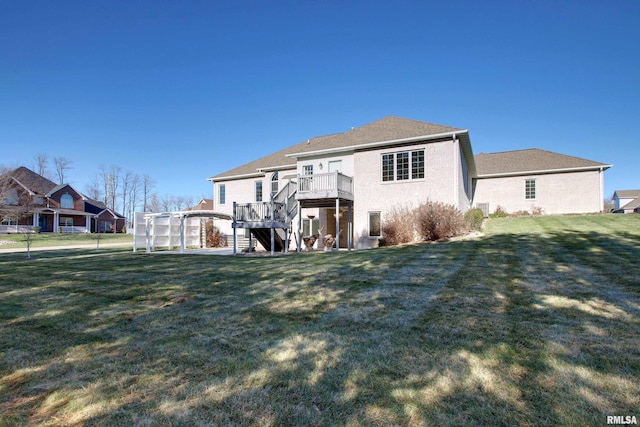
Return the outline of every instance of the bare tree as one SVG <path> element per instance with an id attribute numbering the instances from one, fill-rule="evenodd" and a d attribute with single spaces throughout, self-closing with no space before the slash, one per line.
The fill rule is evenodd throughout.
<path id="1" fill-rule="evenodd" d="M 152 190 L 155 185 L 154 181 L 149 175 L 145 174 L 143 177 L 142 184 L 143 207 L 143 211 L 146 212 L 150 211 L 153 212 L 158 212 L 157 197 L 155 197 L 155 202 L 152 207 Z"/>
<path id="2" fill-rule="evenodd" d="M 141 183 L 140 176 L 136 174 L 133 174 L 130 179 L 129 188 L 128 211 L 128 215 L 126 212 L 125 214 L 129 219 L 131 223 L 138 206 L 139 202 L 138 197 L 139 199 L 140 183 Z"/>
<path id="3" fill-rule="evenodd" d="M 15 221 L 15 232 L 23 234 L 27 248 L 27 258 L 31 258 L 30 251 L 33 235 L 36 230 L 34 226 L 24 224 L 24 220 L 32 215 L 35 207 L 33 197 L 13 180 L 7 173 L 0 177 L 0 220 L 6 220 Z"/>
<path id="4" fill-rule="evenodd" d="M 59 184 L 64 184 L 67 171 L 71 169 L 71 161 L 64 157 L 54 157 L 54 164 Z"/>
<path id="5" fill-rule="evenodd" d="M 150 195 L 149 199 L 148 210 L 150 212 L 160 212 L 160 202 L 158 199 L 157 194 L 153 193 L 155 194 Z"/>
<path id="6" fill-rule="evenodd" d="M 118 191 L 120 183 L 120 175 L 121 171 L 120 167 L 112 165 L 108 168 L 101 164 L 99 167 L 100 172 L 99 175 L 103 185 L 104 191 L 105 203 L 109 208 L 117 211 L 116 206 L 116 200 L 118 195 Z"/>
<path id="7" fill-rule="evenodd" d="M 48 158 L 47 154 L 46 154 L 41 153 L 36 155 L 35 160 L 35 172 L 44 177 L 49 178 L 48 163 Z"/>
<path id="8" fill-rule="evenodd" d="M 100 181 L 100 176 L 94 176 L 89 184 L 86 185 L 85 190 L 86 194 L 91 198 L 95 200 L 99 201 L 103 200 L 102 185 Z"/>

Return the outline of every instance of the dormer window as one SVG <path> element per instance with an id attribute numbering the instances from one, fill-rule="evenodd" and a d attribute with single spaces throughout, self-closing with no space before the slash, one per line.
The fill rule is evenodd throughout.
<path id="1" fill-rule="evenodd" d="M 70 194 L 66 193 L 60 197 L 60 204 L 61 208 L 66 209 L 73 209 L 74 205 L 73 197 Z"/>

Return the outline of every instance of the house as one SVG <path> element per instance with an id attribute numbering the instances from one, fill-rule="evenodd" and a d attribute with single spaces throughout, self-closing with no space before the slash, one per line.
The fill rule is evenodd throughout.
<path id="1" fill-rule="evenodd" d="M 614 207 L 613 212 L 620 213 L 640 213 L 640 190 L 616 190 L 613 195 Z"/>
<path id="2" fill-rule="evenodd" d="M 90 199 L 77 190 L 71 184 L 57 184 L 25 167 L 20 167 L 14 170 L 7 172 L 0 177 L 0 188 L 2 188 L 2 197 L 0 201 L 0 232 L 19 232 L 32 227 L 39 227 L 41 232 L 83 233 L 88 232 L 121 232 L 125 222 L 124 216 L 108 208 L 104 203 Z"/>
<path id="3" fill-rule="evenodd" d="M 503 207 L 509 210 L 528 210 L 535 208 L 547 213 L 600 212 L 603 208 L 603 173 L 609 165 L 541 150 L 524 150 L 516 152 L 474 156 L 468 130 L 459 128 L 390 116 L 369 124 L 340 133 L 313 138 L 209 178 L 213 184 L 216 210 L 231 215 L 234 219 L 232 223 L 218 223 L 220 231 L 239 237 L 258 239 L 264 247 L 273 251 L 301 245 L 302 236 L 316 234 L 318 229 L 337 237 L 336 247 L 375 248 L 382 233 L 381 226 L 384 216 L 397 206 L 416 206 L 429 200 L 453 205 L 463 212 L 478 204 Z"/>
<path id="4" fill-rule="evenodd" d="M 194 206 L 186 209 L 186 211 L 205 210 L 213 210 L 213 199 L 203 198 Z"/>
<path id="5" fill-rule="evenodd" d="M 487 211 L 492 212 L 499 206 L 507 212 L 538 212 L 548 214 L 561 214 L 602 212 L 604 208 L 604 173 L 611 165 L 539 149 L 520 150 L 496 153 L 481 153 L 475 156 L 477 174 L 474 178 L 474 203 L 478 205 L 488 204 Z"/>

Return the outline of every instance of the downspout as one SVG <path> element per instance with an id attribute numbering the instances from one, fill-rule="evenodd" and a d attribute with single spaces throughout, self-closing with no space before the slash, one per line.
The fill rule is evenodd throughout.
<path id="1" fill-rule="evenodd" d="M 457 141 L 455 132 L 452 135 L 453 159 L 454 166 L 453 168 L 453 205 L 459 208 L 459 178 L 458 173 L 460 165 L 458 160 L 457 153 L 459 152 L 458 147 Z"/>
<path id="2" fill-rule="evenodd" d="M 600 196 L 599 200 L 600 210 L 601 213 L 604 212 L 604 167 L 600 166 Z"/>

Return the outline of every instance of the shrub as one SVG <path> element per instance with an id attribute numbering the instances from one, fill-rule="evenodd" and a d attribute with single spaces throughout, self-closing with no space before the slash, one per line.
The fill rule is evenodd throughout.
<path id="1" fill-rule="evenodd" d="M 213 221 L 207 221 L 205 226 L 206 234 L 206 247 L 222 247 L 226 246 L 226 237 L 220 231 L 213 223 Z"/>
<path id="2" fill-rule="evenodd" d="M 464 219 L 469 230 L 480 230 L 482 226 L 483 218 L 483 214 L 482 210 L 478 208 L 468 210 L 464 215 Z"/>
<path id="3" fill-rule="evenodd" d="M 437 202 L 428 202 L 419 206 L 415 211 L 417 229 L 420 237 L 427 241 L 433 241 L 451 237 L 458 235 L 463 234 L 465 229 L 465 222 L 462 214 L 455 206 Z"/>
<path id="4" fill-rule="evenodd" d="M 382 227 L 382 237 L 379 242 L 379 246 L 389 246 L 412 242 L 415 238 L 415 215 L 412 209 L 406 206 L 400 206 L 395 208 L 385 215 Z"/>
<path id="5" fill-rule="evenodd" d="M 509 216 L 505 209 L 498 205 L 495 210 L 494 213 L 489 215 L 492 218 L 501 218 Z"/>

